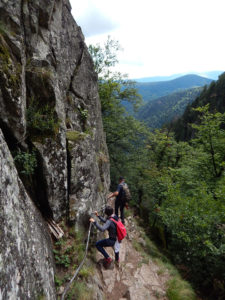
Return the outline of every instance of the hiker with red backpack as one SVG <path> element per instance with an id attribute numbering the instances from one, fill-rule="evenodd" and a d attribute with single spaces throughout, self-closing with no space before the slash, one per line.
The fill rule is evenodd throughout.
<path id="1" fill-rule="evenodd" d="M 124 217 L 124 207 L 128 207 L 128 203 L 131 197 L 129 189 L 125 181 L 124 177 L 119 177 L 119 182 L 116 191 L 110 194 L 109 193 L 108 199 L 109 199 L 116 196 L 115 205 L 115 214 L 118 218 L 118 212 L 120 208 L 120 217 L 123 224 L 125 224 Z"/>
<path id="2" fill-rule="evenodd" d="M 96 210 L 95 214 L 99 219 L 101 221 L 105 224 L 102 226 L 92 218 L 90 218 L 90 222 L 92 222 L 99 230 L 103 232 L 108 229 L 109 234 L 109 238 L 101 240 L 97 242 L 96 243 L 96 247 L 98 251 L 102 253 L 104 257 L 104 264 L 106 267 L 110 265 L 112 261 L 112 259 L 105 250 L 104 247 L 111 247 L 115 246 L 115 260 L 118 264 L 119 260 L 119 242 L 124 238 L 126 234 L 126 230 L 124 226 L 123 232 L 119 232 L 121 231 L 119 227 L 120 227 L 121 222 L 118 222 L 118 217 L 114 215 L 113 214 L 113 208 L 110 206 L 106 206 L 105 211 L 107 217 L 105 220 L 103 217 L 99 216 L 98 212 Z"/>

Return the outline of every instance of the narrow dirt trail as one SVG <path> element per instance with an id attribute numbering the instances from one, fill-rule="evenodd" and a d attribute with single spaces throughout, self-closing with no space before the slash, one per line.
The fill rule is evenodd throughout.
<path id="1" fill-rule="evenodd" d="M 143 245 L 144 241 L 141 236 L 140 231 L 131 217 L 128 217 L 125 222 L 126 227 L 128 232 L 127 237 L 123 240 L 120 251 L 120 265 L 116 266 L 113 262 L 109 270 L 104 268 L 101 262 L 102 257 L 101 254 L 97 254 L 97 259 L 99 262 L 97 271 L 102 284 L 102 288 L 106 300 L 146 300 L 167 300 L 166 293 L 166 283 L 169 279 L 169 275 L 168 271 L 162 271 L 158 265 L 150 258 L 143 257 L 133 246 L 133 242 Z M 112 258 L 114 258 L 114 254 L 113 249 L 110 248 L 109 252 Z"/>

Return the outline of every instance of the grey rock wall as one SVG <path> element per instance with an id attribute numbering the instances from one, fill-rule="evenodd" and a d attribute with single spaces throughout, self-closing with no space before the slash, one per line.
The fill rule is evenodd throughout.
<path id="1" fill-rule="evenodd" d="M 1 193 L 0 206 L 1 237 L 0 270 L 0 299 L 41 299 L 42 295 L 48 299 L 55 299 L 54 280 L 54 272 L 51 246 L 44 218 L 51 217 L 57 222 L 64 218 L 80 226 L 88 221 L 90 212 L 101 207 L 109 188 L 109 159 L 102 124 L 100 103 L 98 94 L 97 77 L 81 30 L 72 17 L 69 0 L 0 0 L 0 7 L 0 156 L 0 189 Z M 26 172 L 24 163 L 28 153 L 36 156 L 37 167 L 32 171 L 29 164 Z M 13 160 L 22 152 L 22 162 Z M 28 161 L 31 165 L 31 159 L 28 155 Z"/>
<path id="2" fill-rule="evenodd" d="M 20 300 L 31 299 L 56 299 L 54 283 L 54 263 L 52 253 L 50 237 L 45 224 L 39 212 L 27 194 L 19 177 L 12 157 L 3 137 L 0 129 L 0 182 L 1 186 L 0 195 L 0 222 L 1 226 L 0 235 L 0 299 L 15 299 Z"/>
<path id="3" fill-rule="evenodd" d="M 36 176 L 36 186 L 43 190 L 40 196 L 37 191 L 35 201 L 50 208 L 49 214 L 57 221 L 67 214 L 75 222 L 82 220 L 82 216 L 101 206 L 109 187 L 109 160 L 102 125 L 101 110 L 97 86 L 97 76 L 94 71 L 92 60 L 87 50 L 81 30 L 72 17 L 70 3 L 66 0 L 51 0 L 47 2 L 43 0 L 25 1 L 3 0 L 0 4 L 0 107 L 1 111 L 0 124 L 11 150 L 18 150 L 18 146 L 24 151 L 35 150 L 39 158 L 39 170 Z M 42 174 L 43 178 L 42 183 L 37 180 Z M 14 138 L 15 148 L 12 142 Z"/>

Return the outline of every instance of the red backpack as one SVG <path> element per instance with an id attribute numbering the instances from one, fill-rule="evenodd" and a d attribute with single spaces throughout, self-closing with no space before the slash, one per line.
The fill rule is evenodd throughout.
<path id="1" fill-rule="evenodd" d="M 110 218 L 110 220 L 111 220 L 116 224 L 117 230 L 117 238 L 119 242 L 123 240 L 126 236 L 127 232 L 126 233 L 126 229 L 125 227 L 121 221 L 117 221 L 113 218 Z"/>

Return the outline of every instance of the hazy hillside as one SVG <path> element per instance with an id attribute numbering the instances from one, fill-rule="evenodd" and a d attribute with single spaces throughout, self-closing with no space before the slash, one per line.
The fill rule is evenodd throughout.
<path id="1" fill-rule="evenodd" d="M 136 117 L 141 121 L 144 121 L 149 127 L 154 128 L 160 128 L 164 124 L 169 122 L 172 120 L 181 116 L 185 109 L 188 104 L 193 102 L 203 89 L 202 87 L 197 87 L 199 88 L 194 88 L 173 93 L 166 96 L 155 99 L 147 103 L 141 108 Z"/>
<path id="2" fill-rule="evenodd" d="M 192 104 L 187 107 L 182 117 L 177 120 L 173 125 L 177 139 L 182 140 L 186 140 L 190 139 L 193 135 L 193 130 L 189 124 L 197 122 L 198 118 L 198 114 L 191 109 L 197 107 L 206 105 L 208 102 L 210 105 L 210 111 L 214 111 L 225 112 L 225 72 L 223 74 L 219 76 L 219 80 L 211 83 L 208 88 L 204 88 L 201 94 L 196 99 Z"/>
<path id="3" fill-rule="evenodd" d="M 157 82 L 173 80 L 174 79 L 187 75 L 188 74 L 185 73 L 181 74 L 174 74 L 167 76 L 162 76 L 146 77 L 134 79 L 134 81 L 143 83 L 146 82 Z M 191 73 L 202 77 L 205 77 L 210 79 L 217 80 L 218 80 L 219 76 L 220 75 L 225 71 L 220 71 L 216 70 L 216 71 L 203 72 L 199 73 Z"/>
<path id="4" fill-rule="evenodd" d="M 199 87 L 210 84 L 212 80 L 207 78 L 202 77 L 197 75 L 186 75 L 172 80 L 159 82 L 141 82 L 143 83 L 138 82 L 136 83 L 136 87 L 140 95 L 141 94 L 145 103 L 146 102 L 147 102 L 158 98 L 178 91 L 195 87 Z"/>

